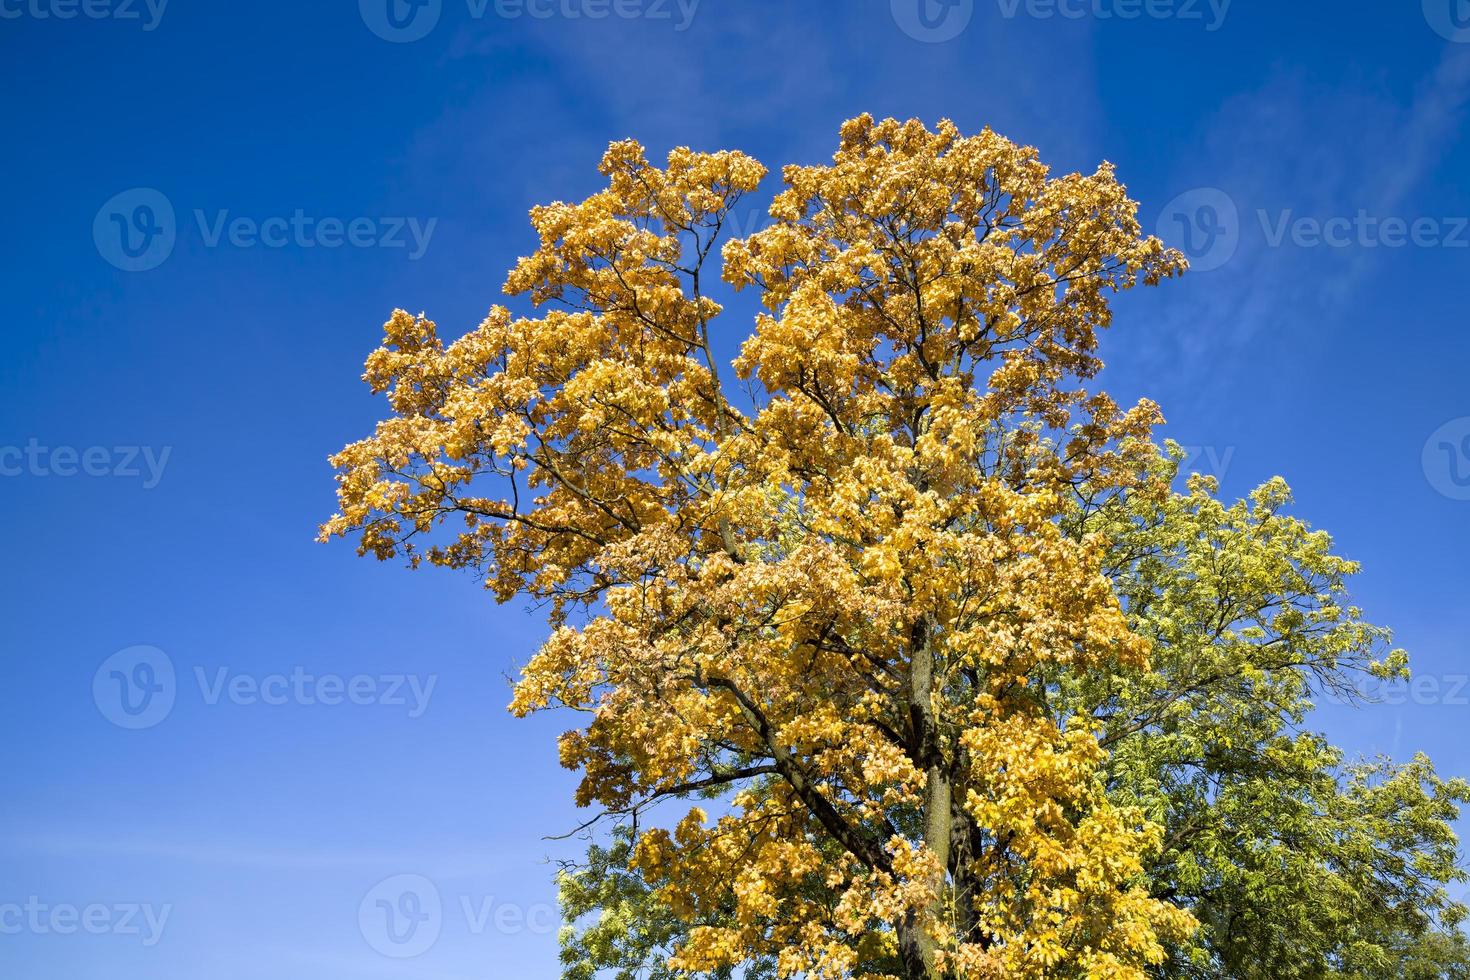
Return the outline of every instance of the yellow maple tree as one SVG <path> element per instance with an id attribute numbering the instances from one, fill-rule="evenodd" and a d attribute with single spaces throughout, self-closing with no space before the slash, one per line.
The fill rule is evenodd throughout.
<path id="1" fill-rule="evenodd" d="M 634 141 L 613 143 L 600 164 L 608 187 L 583 201 L 534 208 L 538 247 L 508 274 L 506 293 L 529 296 L 541 315 L 520 317 L 497 305 L 478 328 L 446 346 L 430 320 L 396 310 L 364 376 L 394 414 L 337 455 L 340 509 L 321 537 L 357 535 L 362 552 L 479 571 L 502 602 L 520 594 L 547 601 L 553 632 L 524 669 L 511 706 L 518 715 L 562 704 L 590 713 L 588 723 L 562 736 L 561 762 L 582 774 L 577 804 L 631 815 L 660 800 L 718 796 L 717 818 L 694 806 L 674 827 L 643 832 L 634 862 L 670 910 L 692 925 L 669 965 L 695 975 L 763 958 L 788 977 L 1140 977 L 1195 926 L 1189 914 L 1147 894 L 1139 865 L 1161 834 L 1141 813 L 1109 805 L 1097 775 L 1104 754 L 1085 718 L 1055 718 L 1044 677 L 1137 668 L 1149 657 L 1099 567 L 1104 541 L 1064 534 L 1058 519 L 1078 490 L 1097 497 L 1137 488 L 1159 411 L 1147 401 L 1127 410 L 1084 386 L 1099 370 L 1095 335 L 1110 322 L 1110 294 L 1181 272 L 1184 259 L 1139 230 L 1135 207 L 1110 167 L 1054 178 L 1034 151 L 992 132 L 861 117 L 845 123 L 831 165 L 786 167 L 767 229 L 725 242 L 732 213 L 766 171 L 743 153 L 673 150 L 659 168 Z M 708 294 L 717 274 L 734 290 L 753 290 L 763 307 L 733 366 L 720 364 L 710 337 L 723 307 Z"/>

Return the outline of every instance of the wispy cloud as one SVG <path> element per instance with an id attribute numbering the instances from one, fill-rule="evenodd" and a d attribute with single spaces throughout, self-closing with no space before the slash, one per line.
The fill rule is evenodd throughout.
<path id="1" fill-rule="evenodd" d="M 1470 47 L 1451 44 L 1408 100 L 1398 101 L 1380 87 L 1363 81 L 1319 83 L 1296 72 L 1280 71 L 1258 90 L 1227 100 L 1203 127 L 1197 151 L 1176 170 L 1176 191 L 1207 187 L 1223 189 L 1238 209 L 1239 246 L 1234 256 L 1218 270 L 1192 273 L 1183 285 L 1166 289 L 1162 317 L 1153 326 L 1159 363 L 1219 361 L 1240 355 L 1254 339 L 1272 330 L 1317 329 L 1345 311 L 1366 285 L 1384 250 L 1370 247 L 1299 248 L 1288 240 L 1273 247 L 1270 236 L 1291 219 L 1353 219 L 1362 211 L 1373 219 L 1451 216 L 1431 213 L 1433 204 L 1414 199 L 1457 138 L 1470 98 Z"/>

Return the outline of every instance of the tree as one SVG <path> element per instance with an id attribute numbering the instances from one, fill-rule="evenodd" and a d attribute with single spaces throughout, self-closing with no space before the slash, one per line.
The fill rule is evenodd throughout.
<path id="1" fill-rule="evenodd" d="M 1286 977 L 1429 978 L 1470 976 L 1470 951 L 1457 927 L 1466 910 L 1447 895 L 1446 884 L 1464 881 L 1450 824 L 1468 793 L 1463 780 L 1442 781 L 1422 755 L 1401 766 L 1383 760 L 1349 765 L 1321 736 L 1301 731 L 1313 692 L 1352 699 L 1367 678 L 1402 675 L 1403 654 L 1390 648 L 1388 631 L 1365 623 L 1347 600 L 1347 582 L 1357 566 L 1332 554 L 1330 538 L 1288 515 L 1289 492 L 1278 479 L 1228 507 L 1216 498 L 1213 479 L 1191 476 L 1185 493 L 1134 493 L 1096 509 L 1080 494 L 1068 523 L 1073 535 L 1105 521 L 1111 545 L 1104 567 L 1125 603 L 1133 629 L 1153 640 L 1149 669 L 1055 679 L 1050 686 L 1061 713 L 1086 712 L 1101 724 L 1108 792 L 1120 805 L 1140 807 L 1165 829 L 1166 844 L 1145 865 L 1152 894 L 1188 908 L 1203 924 L 1189 942 L 1171 947 L 1168 961 L 1149 971 L 1167 977 L 1281 978 Z M 563 935 L 566 977 L 582 980 L 605 968 L 624 978 L 663 976 L 656 967 L 687 930 L 629 862 L 631 836 L 624 826 L 609 849 L 593 847 L 586 863 L 562 873 L 562 904 L 570 920 L 598 913 L 590 925 Z M 1174 484 L 1182 453 L 1173 445 L 1152 464 L 1158 488 Z M 757 965 L 746 977 L 772 976 Z"/>
<path id="2" fill-rule="evenodd" d="M 1113 546 L 1106 566 L 1135 631 L 1152 641 L 1149 670 L 1057 679 L 1071 710 L 1084 711 L 1102 724 L 1110 796 L 1117 804 L 1138 806 L 1166 828 L 1165 845 L 1147 866 L 1152 893 L 1188 907 L 1202 924 L 1192 943 L 1174 950 L 1165 976 L 1255 978 L 1404 976 L 1400 963 L 1423 945 L 1464 947 L 1456 927 L 1466 913 L 1444 887 L 1463 880 L 1452 822 L 1470 791 L 1464 780 L 1442 781 L 1423 755 L 1402 766 L 1386 760 L 1350 764 L 1321 735 L 1303 729 L 1314 695 L 1355 699 L 1365 680 L 1406 677 L 1406 654 L 1392 648 L 1388 631 L 1365 622 L 1348 598 L 1347 581 L 1359 567 L 1333 553 L 1331 538 L 1289 514 L 1290 491 L 1278 477 L 1231 505 L 1218 500 L 1212 478 L 1190 476 L 1184 493 L 1136 494 L 1095 507 L 1079 500 L 1075 530 L 1104 527 Z M 1154 465 L 1162 483 L 1173 483 L 1182 454 L 1174 447 Z"/>
<path id="3" fill-rule="evenodd" d="M 769 228 L 722 246 L 724 282 L 756 293 L 763 307 L 734 367 L 743 392 L 723 375 L 710 338 L 722 306 L 709 295 L 711 258 L 734 209 L 766 171 L 743 153 L 673 150 L 659 169 L 635 142 L 613 143 L 600 166 L 609 186 L 585 201 L 532 210 L 540 247 L 511 271 L 504 288 L 546 311 L 533 319 L 496 306 L 479 328 L 445 347 L 432 321 L 396 310 L 364 377 L 395 414 L 337 455 L 340 509 L 321 536 L 357 535 L 360 552 L 477 571 L 502 602 L 523 595 L 547 603 L 552 632 L 516 685 L 515 712 L 570 706 L 591 719 L 561 739 L 562 764 L 583 773 L 576 802 L 627 820 L 609 847 L 562 880 L 568 909 L 605 914 L 567 942 L 568 976 L 611 967 L 662 975 L 952 978 L 1055 976 L 1128 977 L 1232 967 L 1230 945 L 1251 941 L 1238 909 L 1271 889 L 1269 836 L 1239 874 L 1230 862 L 1241 833 L 1274 829 L 1247 814 L 1272 776 L 1249 760 L 1316 773 L 1337 764 L 1326 745 L 1285 738 L 1258 709 L 1258 741 L 1234 754 L 1209 742 L 1234 721 L 1213 699 L 1301 696 L 1302 650 L 1354 666 L 1382 636 L 1347 609 L 1289 612 L 1251 592 L 1211 620 L 1197 531 L 1208 521 L 1281 544 L 1284 557 L 1240 570 L 1246 584 L 1330 585 L 1348 571 L 1306 530 L 1287 532 L 1253 510 L 1222 519 L 1212 498 L 1173 495 L 1149 433 L 1161 416 L 1149 401 L 1126 410 L 1085 386 L 1099 371 L 1095 335 L 1110 323 L 1109 294 L 1179 274 L 1184 259 L 1139 231 L 1134 205 L 1109 168 L 1053 178 L 1034 152 L 997 136 L 861 117 L 845 124 L 832 166 L 787 167 Z M 1319 839 L 1362 891 L 1384 876 L 1407 884 L 1365 928 L 1413 940 L 1455 907 L 1429 886 L 1454 874 L 1444 815 L 1465 792 L 1425 769 L 1369 772 L 1340 792 L 1323 782 L 1299 801 L 1303 836 Z M 1373 865 L 1373 847 L 1392 831 L 1397 846 L 1443 859 L 1407 875 Z M 671 828 L 638 824 L 655 803 L 706 798 L 717 816 L 693 806 Z M 1216 673 L 1291 650 L 1283 661 L 1255 664 L 1268 680 Z M 1405 908 L 1427 893 L 1441 904 Z M 1304 865 L 1298 884 L 1321 884 Z M 1375 669 L 1402 670 L 1396 654 Z"/>

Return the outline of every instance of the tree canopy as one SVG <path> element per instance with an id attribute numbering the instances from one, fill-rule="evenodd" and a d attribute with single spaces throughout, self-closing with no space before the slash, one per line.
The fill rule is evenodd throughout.
<path id="1" fill-rule="evenodd" d="M 1122 406 L 1091 386 L 1114 294 L 1184 272 L 1184 258 L 1144 233 L 1112 167 L 1054 177 L 1035 152 L 993 133 L 862 117 L 846 122 L 831 165 L 787 167 L 764 230 L 725 240 L 735 210 L 767 172 L 746 154 L 674 149 L 660 168 L 632 140 L 611 145 L 600 166 L 608 187 L 583 201 L 534 208 L 538 247 L 509 273 L 504 291 L 529 298 L 538 316 L 495 306 L 477 329 L 446 345 L 430 319 L 395 310 L 364 377 L 393 409 L 373 434 L 336 454 L 340 508 L 321 536 L 355 536 L 363 553 L 476 571 L 502 602 L 521 596 L 546 603 L 552 632 L 524 669 L 511 706 L 518 713 L 568 706 L 586 715 L 560 742 L 562 764 L 582 774 L 575 801 L 620 821 L 611 838 L 563 876 L 566 975 L 879 978 L 1407 975 L 1464 959 L 1457 906 L 1444 887 L 1462 876 L 1450 823 L 1470 788 L 1438 777 L 1427 760 L 1354 764 L 1304 725 L 1313 691 L 1344 691 L 1354 673 L 1402 674 L 1406 658 L 1346 600 L 1353 565 L 1288 510 L 1289 490 L 1278 480 L 1231 504 L 1203 477 L 1180 482 L 1178 448 L 1154 445 L 1157 405 Z M 714 279 L 758 297 L 760 310 L 733 366 L 714 354 L 722 307 L 710 294 Z M 658 826 L 639 819 L 658 803 L 684 801 L 682 815 Z"/>

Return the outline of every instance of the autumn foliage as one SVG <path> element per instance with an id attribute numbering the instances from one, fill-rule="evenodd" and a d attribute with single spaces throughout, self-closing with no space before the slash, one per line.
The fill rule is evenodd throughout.
<path id="1" fill-rule="evenodd" d="M 1149 677 L 1157 643 L 1117 584 L 1117 541 L 1138 529 L 1113 508 L 1174 506 L 1150 433 L 1161 417 L 1149 401 L 1125 408 L 1089 387 L 1114 293 L 1181 273 L 1183 258 L 1140 230 L 1135 206 L 1107 164 L 1090 174 L 1051 175 L 1033 151 L 993 133 L 862 117 L 846 122 L 831 165 L 786 167 L 764 231 L 726 241 L 731 215 L 767 172 L 748 155 L 675 150 L 657 167 L 633 141 L 612 144 L 600 165 L 608 187 L 579 203 L 554 203 L 532 211 L 538 246 L 509 273 L 504 291 L 531 299 L 536 317 L 494 306 L 481 326 L 446 346 L 430 320 L 397 310 L 364 376 L 394 415 L 337 455 L 340 509 L 321 534 L 358 536 L 362 552 L 478 571 L 499 599 L 545 600 L 553 631 L 524 669 L 511 708 L 519 714 L 562 705 L 589 712 L 561 741 L 561 761 L 582 774 L 577 804 L 631 817 L 658 800 L 689 799 L 680 820 L 639 830 L 627 861 L 679 928 L 666 968 L 701 976 L 760 961 L 782 976 L 899 978 L 1144 977 L 1196 940 L 1194 908 L 1150 877 L 1167 848 L 1165 818 L 1143 795 L 1109 792 L 1121 677 Z M 728 321 L 710 292 L 717 280 L 760 301 L 752 331 Z M 733 366 L 717 357 L 712 338 L 748 335 Z"/>

